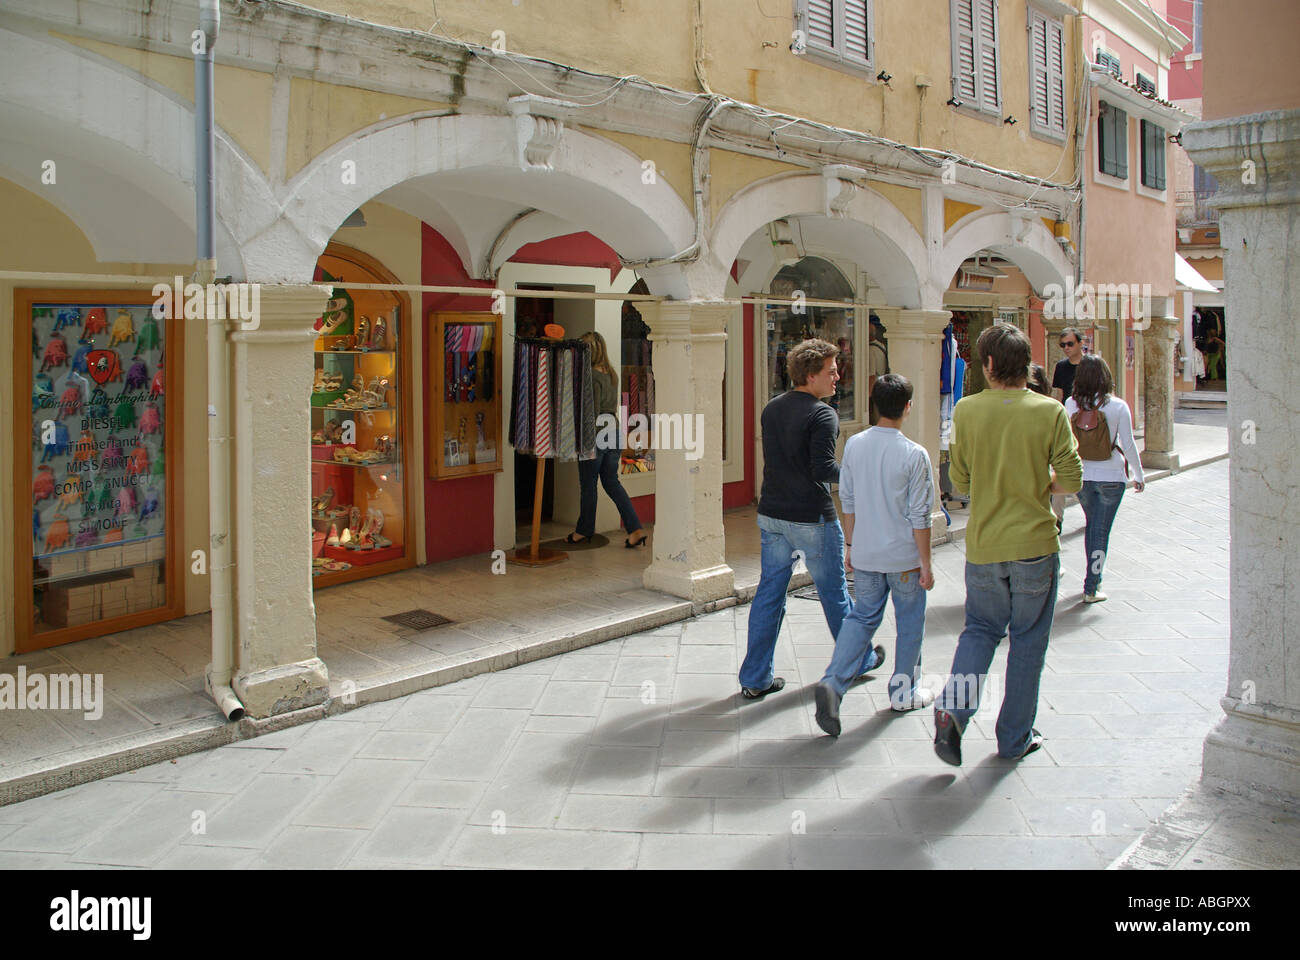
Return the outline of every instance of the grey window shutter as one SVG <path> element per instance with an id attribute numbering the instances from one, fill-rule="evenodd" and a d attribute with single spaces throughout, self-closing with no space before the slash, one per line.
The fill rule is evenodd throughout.
<path id="1" fill-rule="evenodd" d="M 1030 31 L 1031 110 L 1034 126 L 1050 130 L 1052 126 L 1050 87 L 1048 76 L 1048 24 L 1044 17 L 1031 12 Z"/>
<path id="2" fill-rule="evenodd" d="M 1100 103 L 1098 123 L 1099 163 L 1100 172 L 1115 176 L 1116 168 L 1114 156 L 1114 131 L 1113 124 L 1114 108 L 1104 101 Z"/>
<path id="3" fill-rule="evenodd" d="M 1055 131 L 1064 134 L 1066 126 L 1066 113 L 1064 71 L 1064 49 L 1063 28 L 1061 23 L 1053 21 L 1046 24 L 1048 63 L 1047 75 L 1050 99 L 1050 125 Z"/>
<path id="4" fill-rule="evenodd" d="M 974 6 L 977 0 L 952 0 L 951 26 L 953 45 L 953 93 L 957 99 L 972 106 L 976 106 L 976 47 Z"/>
<path id="5" fill-rule="evenodd" d="M 1112 105 L 1114 129 L 1115 133 L 1114 137 L 1115 149 L 1114 154 L 1117 172 L 1116 176 L 1124 179 L 1128 176 L 1127 160 L 1128 156 L 1127 141 L 1128 118 L 1125 111 L 1117 109 Z"/>
<path id="6" fill-rule="evenodd" d="M 998 56 L 997 0 L 975 0 L 975 10 L 977 15 L 976 36 L 978 47 L 979 108 L 984 111 L 1001 114 L 1001 93 Z"/>
<path id="7" fill-rule="evenodd" d="M 870 50 L 868 0 L 842 0 L 844 11 L 844 55 L 848 58 L 864 61 L 870 61 Z"/>
<path id="8" fill-rule="evenodd" d="M 1164 154 L 1165 132 L 1163 128 L 1144 119 L 1141 123 L 1142 137 L 1142 183 L 1150 188 L 1161 190 L 1165 189 L 1165 165 Z"/>
<path id="9" fill-rule="evenodd" d="M 806 28 L 808 41 L 831 50 L 835 50 L 834 11 L 834 0 L 806 0 Z"/>

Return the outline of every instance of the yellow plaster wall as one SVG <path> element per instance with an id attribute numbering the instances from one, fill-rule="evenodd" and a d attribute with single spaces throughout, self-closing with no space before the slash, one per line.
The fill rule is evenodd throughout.
<path id="1" fill-rule="evenodd" d="M 711 221 L 716 223 L 718 213 L 730 198 L 747 185 L 755 181 L 778 174 L 792 172 L 809 173 L 808 168 L 791 164 L 724 150 L 711 149 L 709 162 L 710 180 Z"/>
<path id="2" fill-rule="evenodd" d="M 982 209 L 980 206 L 944 198 L 944 226 L 945 232 L 949 229 L 964 216 Z"/>
<path id="3" fill-rule="evenodd" d="M 691 147 L 686 144 L 612 131 L 581 128 L 585 133 L 612 141 L 624 147 L 642 159 L 654 162 L 657 176 L 667 182 L 677 193 L 689 210 L 693 210 L 691 186 Z"/>
<path id="4" fill-rule="evenodd" d="M 922 194 L 921 189 L 876 181 L 872 181 L 868 183 L 872 189 L 884 196 L 903 214 L 920 235 L 924 236 L 924 227 Z"/>
<path id="5" fill-rule="evenodd" d="M 285 178 L 291 178 L 322 152 L 357 131 L 380 121 L 408 114 L 451 109 L 451 104 L 382 93 L 296 77 L 292 79 L 285 164 Z"/>
<path id="6" fill-rule="evenodd" d="M 952 77 L 949 0 L 877 0 L 874 9 L 876 63 L 870 77 L 826 67 L 789 51 L 794 23 L 792 0 L 709 0 L 703 4 L 703 68 L 712 91 L 775 110 L 905 142 L 948 149 L 992 165 L 1068 182 L 1073 176 L 1073 151 L 1066 146 L 1034 137 L 1030 133 L 1026 0 L 1004 0 L 998 6 L 1004 115 L 1014 115 L 1019 122 L 1011 127 L 997 118 L 974 117 L 948 107 Z M 439 0 L 436 34 L 491 45 L 493 30 L 504 32 L 505 49 L 615 75 L 634 74 L 692 91 L 700 90 L 694 67 L 693 19 L 697 0 L 567 0 L 558 16 L 555 6 L 527 0 L 516 5 L 465 0 Z M 314 0 L 320 9 L 407 28 L 429 31 L 435 18 L 426 0 Z M 1067 104 L 1075 99 L 1077 30 L 1072 18 L 1065 21 Z M 874 81 L 874 74 L 883 68 L 893 75 L 890 88 Z M 697 105 L 675 106 L 665 100 L 664 110 L 698 110 Z M 919 75 L 928 77 L 930 84 L 923 94 L 915 83 Z"/>
<path id="7" fill-rule="evenodd" d="M 0 262 L 6 270 L 41 272 L 74 272 L 123 275 L 188 276 L 193 264 L 128 264 L 97 261 L 88 240 L 72 220 L 40 196 L 0 178 L 0 222 L 21 225 L 20 229 L 0 231 Z M 206 342 L 200 329 L 187 330 L 184 370 L 186 397 L 183 414 L 184 506 L 179 544 L 185 554 L 207 546 L 208 536 L 206 381 Z M 15 614 L 12 587 L 15 576 L 13 551 L 0 549 L 0 627 L 0 657 L 13 652 Z M 2 349 L 0 355 L 0 432 L 7 443 L 16 435 L 11 385 L 14 381 L 14 358 L 10 349 Z M 5 281 L 0 282 L 0 328 L 7 338 L 14 325 L 14 292 L 16 288 L 58 286 L 48 281 L 19 282 Z M 208 609 L 209 578 L 191 574 L 186 563 L 185 612 L 196 613 Z M 7 506 L 0 510 L 0 543 L 12 543 L 13 501 L 9 496 Z M 13 491 L 16 480 L 10 456 L 0 457 L 0 490 Z"/>
<path id="8" fill-rule="evenodd" d="M 218 64 L 215 69 L 216 106 L 216 122 L 248 155 L 264 173 L 269 175 L 271 168 L 271 94 L 273 79 L 271 74 Z M 194 65 L 192 60 L 52 32 L 52 35 L 116 62 L 168 89 L 189 104 L 194 103 Z"/>

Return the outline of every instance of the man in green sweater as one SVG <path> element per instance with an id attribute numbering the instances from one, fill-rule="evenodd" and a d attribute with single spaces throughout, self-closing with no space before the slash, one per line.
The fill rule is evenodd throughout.
<path id="1" fill-rule="evenodd" d="M 1027 337 L 1013 325 L 998 323 L 980 333 L 976 348 L 989 388 L 959 401 L 954 410 L 949 477 L 957 491 L 970 494 L 971 514 L 966 533 L 965 627 L 958 641 L 949 680 L 935 708 L 935 753 L 948 764 L 961 765 L 961 734 L 978 707 L 980 693 L 996 648 L 1003 635 L 1010 635 L 1005 691 L 995 730 L 999 756 L 1018 760 L 1039 748 L 1043 738 L 1033 725 L 1059 579 L 1059 541 L 1050 495 L 1078 492 L 1082 483 L 1082 464 L 1068 419 L 1060 403 L 1025 389 L 1032 352 Z"/>

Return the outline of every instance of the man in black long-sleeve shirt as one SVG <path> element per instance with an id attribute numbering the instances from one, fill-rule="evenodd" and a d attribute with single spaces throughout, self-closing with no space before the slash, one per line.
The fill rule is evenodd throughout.
<path id="1" fill-rule="evenodd" d="M 830 485 L 840 479 L 835 449 L 839 426 L 836 412 L 820 400 L 833 395 L 839 378 L 836 361 L 837 348 L 824 340 L 810 339 L 799 344 L 787 353 L 787 371 L 794 388 L 768 403 L 761 416 L 765 468 L 757 518 L 762 542 L 760 582 L 750 608 L 747 653 L 739 675 L 743 696 L 753 700 L 783 688 L 784 680 L 773 675 L 774 649 L 785 611 L 786 594 L 796 554 L 803 556 L 818 591 L 833 641 L 852 607 L 845 581 L 843 534 L 830 493 Z"/>

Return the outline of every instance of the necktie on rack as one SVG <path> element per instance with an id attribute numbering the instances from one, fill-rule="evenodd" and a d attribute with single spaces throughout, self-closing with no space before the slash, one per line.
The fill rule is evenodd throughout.
<path id="1" fill-rule="evenodd" d="M 540 458 L 549 458 L 552 454 L 551 432 L 552 428 L 550 378 L 549 362 L 550 358 L 549 351 L 543 348 L 538 350 L 537 382 L 535 416 L 535 432 L 534 453 Z"/>
<path id="2" fill-rule="evenodd" d="M 584 349 L 581 353 L 581 400 L 582 418 L 580 459 L 593 459 L 596 453 L 596 431 L 594 393 L 592 378 L 593 374 L 589 349 Z"/>
<path id="3" fill-rule="evenodd" d="M 568 461 L 575 459 L 573 384 L 573 350 L 565 348 L 558 348 L 556 354 L 559 364 L 559 388 L 556 392 L 557 396 L 557 440 L 556 459 Z"/>

